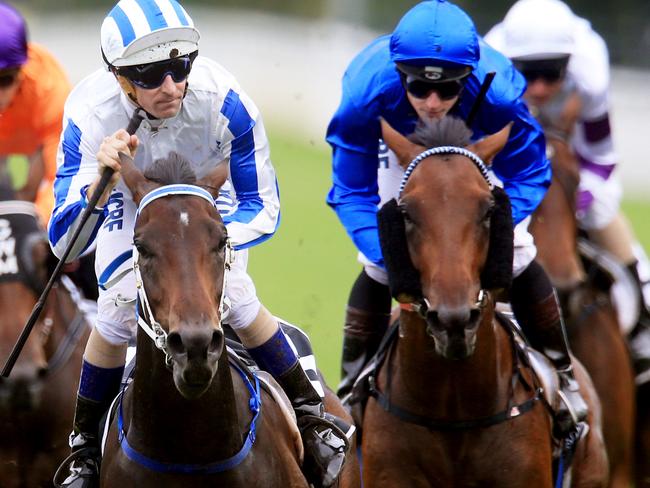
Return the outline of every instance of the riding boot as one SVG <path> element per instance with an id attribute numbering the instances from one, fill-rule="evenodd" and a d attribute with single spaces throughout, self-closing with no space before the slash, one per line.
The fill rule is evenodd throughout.
<path id="1" fill-rule="evenodd" d="M 650 381 L 650 312 L 644 298 L 643 288 L 645 285 L 641 278 L 637 266 L 639 262 L 636 261 L 627 267 L 634 279 L 640 304 L 638 321 L 628 336 L 630 351 L 636 376 L 636 382 L 638 386 Z"/>
<path id="2" fill-rule="evenodd" d="M 325 412 L 323 401 L 307 376 L 280 327 L 271 338 L 260 346 L 247 349 L 260 367 L 273 375 L 287 395 L 295 411 L 305 450 L 303 472 L 310 483 L 316 488 L 325 488 L 334 485 L 342 469 L 349 446 L 349 440 L 341 426 L 345 425 L 345 421 Z"/>
<path id="3" fill-rule="evenodd" d="M 562 438 L 576 431 L 579 423 L 585 420 L 588 412 L 588 407 L 579 390 L 579 385 L 574 375 L 566 331 L 555 293 L 546 274 L 539 264 L 534 261 L 513 283 L 511 298 L 513 310 L 532 346 L 544 354 L 556 369 L 559 381 L 561 402 L 555 416 L 555 435 Z M 539 290 L 551 291 L 546 297 L 540 299 Z M 532 290 L 527 297 L 523 297 L 521 291 Z"/>
<path id="4" fill-rule="evenodd" d="M 54 476 L 53 483 L 56 488 L 94 488 L 99 486 L 99 473 L 101 461 L 99 430 L 101 420 L 113 399 L 119 392 L 124 367 L 107 369 L 94 366 L 84 360 L 77 399 L 75 413 L 73 431 L 70 435 L 69 442 L 72 452 L 61 464 Z"/>
<path id="5" fill-rule="evenodd" d="M 348 301 L 344 326 L 341 374 L 342 380 L 338 388 L 337 394 L 342 400 L 350 393 L 357 378 L 366 364 L 376 352 L 389 324 L 391 305 L 391 297 L 389 287 L 370 277 L 363 269 L 355 281 L 351 289 Z"/>
<path id="6" fill-rule="evenodd" d="M 338 387 L 337 394 L 343 400 L 350 392 L 357 378 L 365 366 L 375 354 L 390 322 L 390 313 L 371 313 L 348 305 L 346 312 L 343 340 L 341 375 L 342 379 Z"/>

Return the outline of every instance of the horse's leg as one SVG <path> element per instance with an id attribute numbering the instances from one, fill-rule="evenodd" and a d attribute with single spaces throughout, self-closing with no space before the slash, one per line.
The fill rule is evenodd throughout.
<path id="1" fill-rule="evenodd" d="M 346 458 L 345 464 L 339 479 L 339 488 L 357 488 L 361 486 L 361 476 L 359 462 L 356 454 L 357 450 L 356 439 L 356 432 L 350 442 L 350 448 Z M 326 387 L 324 403 L 326 411 L 343 419 L 352 425 L 354 424 L 352 417 L 343 407 L 340 400 L 329 387 Z"/>
<path id="2" fill-rule="evenodd" d="M 601 403 L 603 422 L 603 432 L 610 466 L 610 488 L 628 488 L 632 480 L 634 423 L 634 380 L 626 345 L 619 331 L 614 309 L 608 307 L 600 309 L 593 313 L 588 321 L 570 329 L 570 339 L 574 353 L 583 363 L 589 372 Z"/>

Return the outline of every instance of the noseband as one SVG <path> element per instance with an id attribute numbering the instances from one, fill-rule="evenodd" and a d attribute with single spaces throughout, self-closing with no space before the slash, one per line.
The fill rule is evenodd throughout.
<path id="1" fill-rule="evenodd" d="M 139 252 L 134 244 L 133 249 L 133 266 L 139 303 L 143 303 L 143 311 L 145 318 L 141 317 L 137 311 L 139 307 L 136 307 L 137 321 L 142 330 L 152 339 L 156 347 L 165 354 L 165 363 L 171 367 L 171 358 L 167 345 L 167 333 L 155 318 L 148 300 L 139 265 Z M 136 220 L 147 205 L 160 198 L 176 195 L 187 195 L 199 197 L 209 202 L 218 213 L 216 204 L 211 194 L 203 188 L 194 185 L 174 184 L 160 187 L 146 195 L 140 202 L 136 215 Z M 226 243 L 224 265 L 224 276 L 219 308 L 220 321 L 217 328 L 221 328 L 221 319 L 224 313 L 224 300 L 227 274 L 234 260 L 234 251 L 228 238 Z"/>

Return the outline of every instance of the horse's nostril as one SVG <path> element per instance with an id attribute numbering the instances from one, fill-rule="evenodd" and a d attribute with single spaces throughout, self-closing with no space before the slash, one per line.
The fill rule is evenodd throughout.
<path id="1" fill-rule="evenodd" d="M 181 335 L 177 332 L 170 332 L 167 337 L 167 346 L 170 352 L 174 354 L 184 354 L 186 351 Z"/>
<path id="2" fill-rule="evenodd" d="M 429 324 L 436 324 L 439 322 L 439 318 L 438 313 L 436 310 L 429 310 L 426 314 L 426 319 Z"/>
<path id="3" fill-rule="evenodd" d="M 42 367 L 37 370 L 37 376 L 39 379 L 43 379 L 47 374 L 48 372 L 48 368 L 46 367 Z"/>
<path id="4" fill-rule="evenodd" d="M 219 352 L 223 346 L 224 336 L 223 332 L 220 330 L 215 330 L 212 334 L 212 336 L 209 347 L 209 353 Z"/>
<path id="5" fill-rule="evenodd" d="M 470 318 L 469 322 L 473 324 L 478 322 L 480 317 L 481 311 L 481 310 L 477 308 L 473 308 L 470 312 Z"/>

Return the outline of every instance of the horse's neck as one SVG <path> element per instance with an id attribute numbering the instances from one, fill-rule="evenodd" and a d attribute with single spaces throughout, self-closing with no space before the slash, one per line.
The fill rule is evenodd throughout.
<path id="1" fill-rule="evenodd" d="M 536 211 L 530 229 L 538 248 L 538 259 L 543 264 L 555 286 L 559 288 L 571 288 L 584 279 L 585 273 L 577 252 L 577 228 L 573 206 L 570 200 L 574 195 L 569 193 L 573 187 L 569 182 L 563 182 L 562 176 L 554 175 L 552 184 L 543 200 Z"/>
<path id="2" fill-rule="evenodd" d="M 241 448 L 246 425 L 240 426 L 237 400 L 235 396 L 232 378 L 226 353 L 221 356 L 216 374 L 209 389 L 197 400 L 187 400 L 179 393 L 174 384 L 172 373 L 165 365 L 162 353 L 156 349 L 150 339 L 139 331 L 135 375 L 131 388 L 129 414 L 125 414 L 125 427 L 130 442 L 136 450 L 141 450 L 151 457 L 172 462 L 207 463 L 230 457 Z M 242 413 L 246 410 L 247 398 L 240 405 Z"/>
<path id="3" fill-rule="evenodd" d="M 485 313 L 479 328 L 476 349 L 469 358 L 462 360 L 451 360 L 443 358 L 435 351 L 433 339 L 426 334 L 426 325 L 422 319 L 416 315 L 403 313 L 401 318 L 402 324 L 402 332 L 398 341 L 391 389 L 405 398 L 415 408 L 420 409 L 425 406 L 428 414 L 440 418 L 458 419 L 485 416 L 503 408 L 504 400 L 510 393 L 513 363 L 512 347 L 506 332 L 497 324 L 493 313 Z"/>

